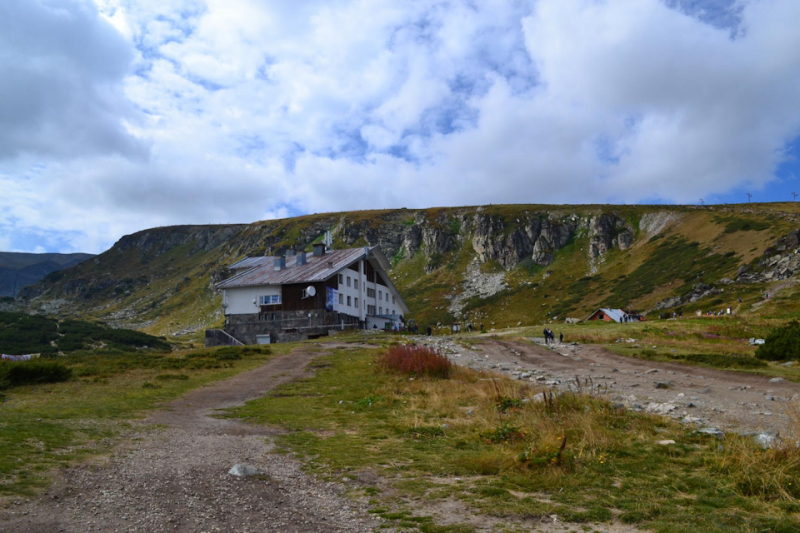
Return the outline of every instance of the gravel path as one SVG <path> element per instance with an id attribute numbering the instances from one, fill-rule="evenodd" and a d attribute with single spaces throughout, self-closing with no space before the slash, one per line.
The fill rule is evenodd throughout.
<path id="1" fill-rule="evenodd" d="M 0 511 L 0 531 L 26 533 L 73 532 L 256 532 L 271 531 L 294 532 L 373 531 L 381 522 L 367 512 L 366 504 L 342 497 L 342 485 L 318 481 L 302 473 L 299 462 L 288 456 L 271 453 L 273 430 L 264 426 L 249 425 L 238 420 L 213 418 L 215 410 L 242 404 L 290 380 L 309 375 L 307 364 L 320 353 L 299 349 L 289 355 L 277 357 L 259 368 L 191 392 L 151 415 L 145 423 L 164 425 L 163 429 L 143 430 L 126 441 L 104 466 L 81 465 L 64 470 L 45 495 L 29 500 L 18 500 Z M 244 478 L 232 476 L 227 472 L 237 463 L 251 465 L 262 471 L 264 475 Z"/>
<path id="2" fill-rule="evenodd" d="M 675 363 L 649 361 L 618 355 L 598 345 L 557 344 L 544 346 L 542 341 L 534 343 L 507 341 L 484 338 L 471 349 L 447 337 L 418 337 L 417 342 L 434 344 L 443 349 L 456 363 L 476 369 L 497 371 L 518 379 L 533 381 L 545 387 L 576 390 L 576 377 L 585 391 L 594 386 L 595 391 L 633 410 L 666 415 L 700 427 L 712 426 L 719 429 L 747 434 L 782 435 L 796 437 L 788 411 L 800 400 L 800 384 L 787 381 L 770 382 L 770 378 L 748 373 L 719 370 Z"/>

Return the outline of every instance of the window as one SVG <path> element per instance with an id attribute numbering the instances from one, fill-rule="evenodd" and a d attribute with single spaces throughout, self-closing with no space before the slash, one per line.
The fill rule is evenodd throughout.
<path id="1" fill-rule="evenodd" d="M 343 276 L 342 274 L 338 274 L 338 282 L 339 284 L 343 284 L 344 283 Z"/>
<path id="2" fill-rule="evenodd" d="M 396 299 L 394 295 L 392 295 L 392 304 L 395 304 L 396 303 Z"/>
<path id="3" fill-rule="evenodd" d="M 367 288 L 367 296 L 373 298 L 375 297 L 375 289 L 373 288 Z"/>
<path id="4" fill-rule="evenodd" d="M 358 279 L 354 279 L 354 287 L 357 291 L 359 288 L 359 281 Z"/>
<path id="5" fill-rule="evenodd" d="M 355 308 L 359 308 L 359 301 L 357 297 L 355 298 L 354 299 L 354 306 Z"/>
<path id="6" fill-rule="evenodd" d="M 346 281 L 347 287 L 351 287 L 351 277 L 349 276 L 347 276 L 347 283 Z"/>
<path id="7" fill-rule="evenodd" d="M 344 295 L 341 293 L 339 293 L 339 304 L 343 304 L 344 302 Z"/>
<path id="8" fill-rule="evenodd" d="M 378 291 L 378 299 L 380 300 L 384 299 L 382 297 L 382 291 Z"/>
<path id="9" fill-rule="evenodd" d="M 266 295 L 259 297 L 259 305 L 276 305 L 281 303 L 281 295 Z"/>
<path id="10" fill-rule="evenodd" d="M 347 306 L 351 306 L 351 296 L 347 296 Z"/>
<path id="11" fill-rule="evenodd" d="M 373 315 L 375 314 L 375 306 L 373 305 L 367 305 L 368 313 L 368 314 Z"/>
<path id="12" fill-rule="evenodd" d="M 379 307 L 379 311 L 378 314 L 381 315 L 383 314 L 383 308 L 381 307 Z"/>

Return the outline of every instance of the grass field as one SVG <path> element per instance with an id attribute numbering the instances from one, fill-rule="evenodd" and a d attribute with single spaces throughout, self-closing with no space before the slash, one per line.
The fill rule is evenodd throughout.
<path id="1" fill-rule="evenodd" d="M 212 381 L 223 379 L 260 365 L 271 356 L 268 349 L 246 347 L 188 350 L 172 353 L 98 354 L 91 351 L 57 359 L 72 370 L 74 378 L 67 382 L 17 387 L 4 391 L 0 397 L 0 497 L 14 495 L 30 495 L 48 484 L 50 470 L 95 455 L 101 455 L 110 451 L 119 436 L 131 427 L 131 422 L 159 404 Z M 289 348 L 282 345 L 272 352 Z"/>
<path id="2" fill-rule="evenodd" d="M 285 427 L 289 432 L 278 440 L 283 449 L 300 453 L 312 471 L 336 480 L 357 478 L 367 472 L 377 473 L 388 481 L 384 484 L 359 486 L 354 492 L 372 497 L 373 511 L 392 520 L 392 524 L 422 531 L 472 531 L 467 519 L 439 530 L 425 513 L 412 512 L 423 501 L 428 508 L 454 501 L 473 512 L 498 517 L 532 518 L 557 515 L 561 521 L 589 524 L 618 521 L 661 532 L 708 531 L 800 531 L 800 451 L 794 448 L 762 450 L 750 439 L 728 435 L 721 441 L 663 419 L 617 409 L 600 398 L 582 395 L 550 395 L 527 384 L 458 368 L 449 379 L 414 378 L 380 371 L 375 361 L 382 348 L 340 350 L 316 361 L 317 377 L 283 386 L 270 395 L 233 410 L 230 415 Z M 659 445 L 662 440 L 675 440 L 675 445 Z"/>

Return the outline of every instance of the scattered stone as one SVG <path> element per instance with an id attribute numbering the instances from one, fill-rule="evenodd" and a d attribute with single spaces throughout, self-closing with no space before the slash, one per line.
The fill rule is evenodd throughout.
<path id="1" fill-rule="evenodd" d="M 702 394 L 707 394 L 711 392 L 711 390 L 710 388 L 706 388 L 700 391 L 698 391 Z"/>
<path id="2" fill-rule="evenodd" d="M 666 440 L 662 440 L 657 442 L 658 444 L 663 446 L 668 445 L 672 445 L 677 443 L 673 440 L 669 439 Z"/>
<path id="3" fill-rule="evenodd" d="M 770 383 L 778 383 L 784 381 L 784 378 L 778 377 L 776 377 L 769 380 Z"/>
<path id="4" fill-rule="evenodd" d="M 647 412 L 666 415 L 673 411 L 677 408 L 675 404 L 669 403 L 664 403 L 650 402 L 646 408 Z"/>
<path id="5" fill-rule="evenodd" d="M 725 433 L 717 428 L 713 427 L 705 427 L 698 430 L 697 429 L 697 433 L 705 434 L 714 436 L 718 438 L 723 438 Z"/>
<path id="6" fill-rule="evenodd" d="M 658 382 L 655 384 L 655 388 L 658 389 L 668 389 L 672 387 L 672 382 L 668 381 L 664 382 Z"/>
<path id="7" fill-rule="evenodd" d="M 651 374 L 659 372 L 658 371 L 658 369 L 650 369 L 646 371 L 643 373 L 647 375 Z"/>

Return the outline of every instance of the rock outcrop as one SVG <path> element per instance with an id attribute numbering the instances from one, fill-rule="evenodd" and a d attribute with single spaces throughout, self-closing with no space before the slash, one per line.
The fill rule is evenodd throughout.
<path id="1" fill-rule="evenodd" d="M 614 214 L 602 214 L 592 218 L 589 226 L 590 248 L 590 253 L 592 258 L 600 257 L 613 248 L 624 250 L 628 248 L 632 245 L 634 236 L 634 229 L 623 219 Z"/>
<path id="2" fill-rule="evenodd" d="M 781 238 L 772 246 L 766 249 L 763 258 L 754 266 L 743 266 L 738 270 L 737 282 L 753 283 L 787 279 L 800 273 L 800 228 Z"/>

